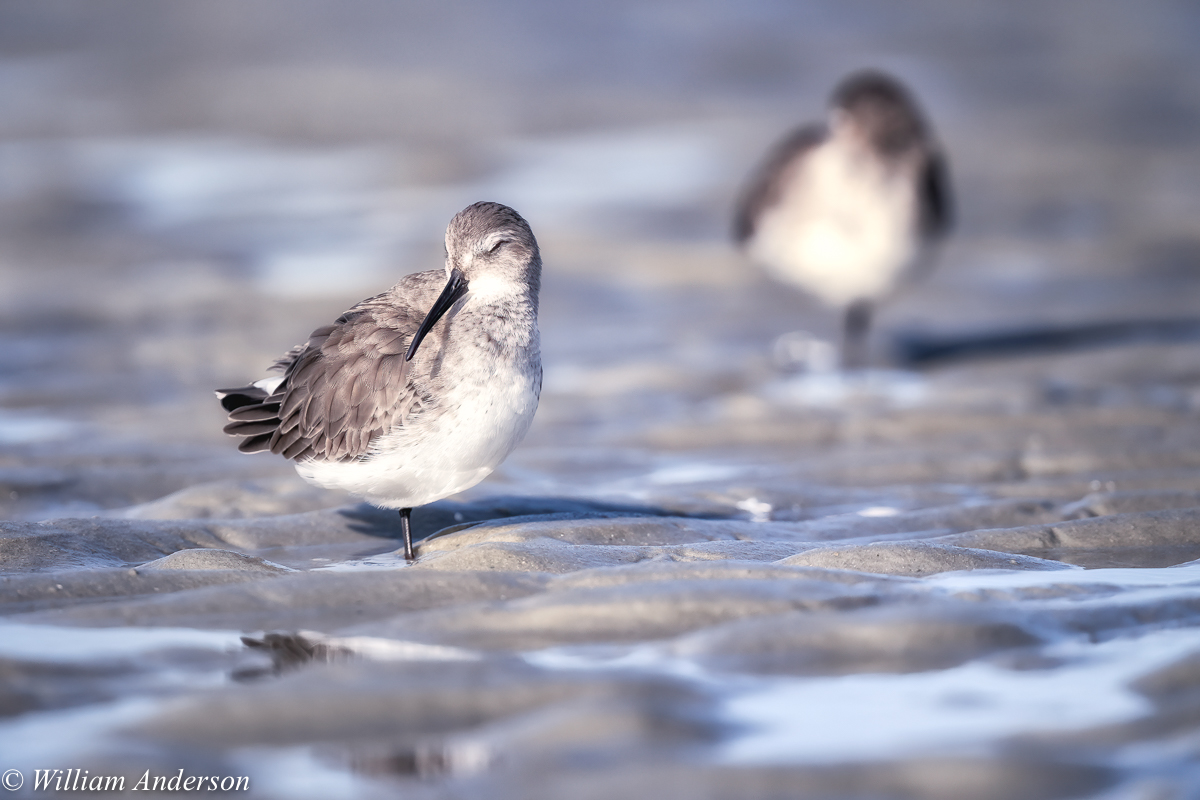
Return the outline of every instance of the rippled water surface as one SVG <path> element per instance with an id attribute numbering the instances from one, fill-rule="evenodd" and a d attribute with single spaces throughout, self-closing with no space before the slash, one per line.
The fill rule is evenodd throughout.
<path id="1" fill-rule="evenodd" d="M 120 3 L 106 11 L 60 1 L 0 9 L 0 580 L 0 770 L 20 769 L 30 797 L 36 769 L 79 769 L 98 776 L 249 776 L 256 797 L 579 798 L 1200 798 L 1200 251 L 1199 16 L 1189 3 L 750 3 L 462 6 Z M 528 439 L 482 485 L 413 513 L 419 560 L 398 557 L 396 516 L 304 485 L 283 460 L 236 453 L 211 390 L 252 379 L 311 330 L 407 273 L 439 267 L 445 222 L 480 198 L 510 203 L 531 221 L 546 261 L 540 314 L 546 382 Z M 744 176 L 787 126 L 819 115 L 831 84 L 864 64 L 894 70 L 919 94 L 950 155 L 960 219 L 934 273 L 880 310 L 869 370 L 834 371 L 836 318 L 747 265 L 728 243 L 729 213 Z"/>

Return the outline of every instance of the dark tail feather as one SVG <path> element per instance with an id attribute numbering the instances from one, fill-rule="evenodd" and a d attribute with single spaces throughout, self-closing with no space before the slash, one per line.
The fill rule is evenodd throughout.
<path id="1" fill-rule="evenodd" d="M 216 393 L 223 407 L 230 412 L 245 406 L 262 404 L 267 398 L 267 393 L 261 388 L 252 385 L 250 386 L 227 389 L 217 389 Z"/>
<path id="2" fill-rule="evenodd" d="M 222 430 L 227 434 L 241 436 L 256 436 L 260 434 L 273 434 L 278 426 L 278 420 L 269 420 L 265 421 L 235 421 L 228 424 Z"/>
<path id="3" fill-rule="evenodd" d="M 252 386 L 217 390 L 216 393 L 222 405 L 229 412 L 229 422 L 224 428 L 225 433 L 242 438 L 237 447 L 241 452 L 248 453 L 270 450 L 270 442 L 280 423 L 279 417 L 280 401 L 268 402 L 268 393 L 260 387 Z"/>
<path id="4" fill-rule="evenodd" d="M 271 433 L 263 433 L 243 439 L 237 448 L 244 453 L 251 453 L 268 450 L 271 437 Z"/>
<path id="5" fill-rule="evenodd" d="M 229 419 L 237 421 L 253 421 L 274 420 L 279 422 L 280 402 L 268 403 L 241 406 L 229 414 Z"/>

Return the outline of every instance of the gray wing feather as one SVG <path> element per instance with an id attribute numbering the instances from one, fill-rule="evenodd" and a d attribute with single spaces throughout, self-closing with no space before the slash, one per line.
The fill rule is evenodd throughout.
<path id="1" fill-rule="evenodd" d="M 741 245 L 753 237 L 759 218 L 764 211 L 778 202 L 792 164 L 797 158 L 822 143 L 828 136 L 826 128 L 816 125 L 799 128 L 772 149 L 765 160 L 753 174 L 741 196 L 735 210 L 733 235 L 736 242 Z"/>
<path id="2" fill-rule="evenodd" d="M 291 350 L 275 366 L 284 371 L 284 380 L 268 398 L 253 387 L 222 391 L 222 402 L 231 410 L 225 432 L 246 437 L 238 447 L 247 453 L 265 449 L 291 459 L 352 460 L 364 456 L 377 437 L 410 419 L 423 406 L 416 386 L 406 379 L 403 358 L 425 311 L 410 304 L 435 297 L 445 276 L 440 271 L 411 275 L 389 293 L 359 303 L 332 324 L 314 330 L 307 343 Z"/>
<path id="3" fill-rule="evenodd" d="M 945 235 L 953 224 L 954 206 L 950 185 L 948 164 L 946 158 L 936 150 L 929 154 L 921 178 L 920 190 L 921 224 L 922 229 L 928 236 L 937 237 Z"/>

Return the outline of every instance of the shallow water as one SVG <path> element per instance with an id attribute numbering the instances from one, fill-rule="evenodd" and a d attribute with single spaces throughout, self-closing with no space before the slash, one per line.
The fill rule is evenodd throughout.
<path id="1" fill-rule="evenodd" d="M 1200 424 L 1200 353 L 1194 341 L 1200 283 L 1196 12 L 1188 3 L 993 4 L 661 3 L 634 7 L 470 4 L 462 14 L 381 4 L 283 6 L 257 0 L 257 19 L 132 1 L 111 19 L 73 6 L 70 22 L 45 3 L 0 18 L 0 421 L 0 770 L 22 769 L 28 797 L 34 769 L 85 769 L 92 775 L 246 775 L 260 797 L 609 797 L 1182 798 L 1200 796 Z M 303 485 L 285 462 L 235 453 L 210 391 L 254 377 L 313 328 L 408 272 L 438 267 L 445 221 L 478 198 L 511 203 L 532 222 L 546 262 L 541 308 L 546 383 L 530 436 L 492 477 L 463 495 L 414 511 L 419 561 L 397 557 L 397 517 Z M 832 370 L 836 319 L 745 265 L 726 242 L 729 210 L 745 173 L 789 124 L 818 114 L 831 82 L 862 64 L 882 64 L 913 83 L 949 150 L 961 207 L 957 232 L 931 276 L 881 310 L 871 369 L 849 376 Z"/>
<path id="2" fill-rule="evenodd" d="M 801 681 L 775 681 L 773 685 L 748 690 L 727 701 L 726 712 L 730 720 L 753 729 L 752 733 L 732 740 L 721 755 L 734 763 L 857 761 L 931 754 L 954 755 L 987 752 L 988 746 L 1011 737 L 1075 731 L 1145 718 L 1154 711 L 1151 703 L 1127 687 L 1132 680 L 1194 652 L 1200 642 L 1194 632 L 1169 631 L 1097 645 L 1065 641 L 1045 655 L 1071 662 L 1051 669 L 1014 671 L 979 661 L 936 672 L 897 676 L 865 674 Z"/>

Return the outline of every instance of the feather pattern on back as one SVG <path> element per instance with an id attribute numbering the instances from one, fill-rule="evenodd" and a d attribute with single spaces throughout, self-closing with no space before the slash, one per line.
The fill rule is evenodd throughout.
<path id="1" fill-rule="evenodd" d="M 408 423 L 435 400 L 421 383 L 405 379 L 404 355 L 412 338 L 446 277 L 440 270 L 408 275 L 394 289 L 353 306 L 333 323 L 313 330 L 307 343 L 288 352 L 274 367 L 284 372 L 283 382 L 268 396 L 256 386 L 221 391 L 223 403 L 230 413 L 225 433 L 245 437 L 238 448 L 244 452 L 268 451 L 296 460 L 312 458 L 343 462 L 365 456 L 376 437 Z"/>

